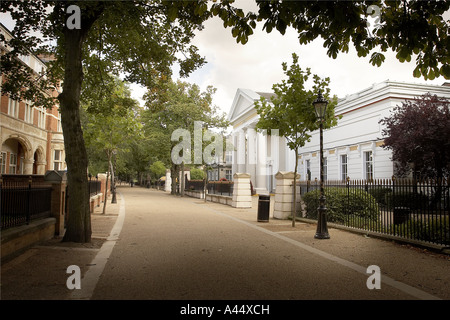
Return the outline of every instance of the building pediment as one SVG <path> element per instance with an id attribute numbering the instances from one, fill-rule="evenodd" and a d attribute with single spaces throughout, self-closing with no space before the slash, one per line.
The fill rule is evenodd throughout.
<path id="1" fill-rule="evenodd" d="M 260 100 L 262 96 L 265 97 L 271 95 L 268 93 L 259 93 L 249 89 L 238 88 L 230 110 L 228 117 L 228 119 L 231 123 L 233 125 L 242 120 L 242 118 L 247 117 L 253 113 L 256 115 L 256 111 L 254 108 L 254 102 Z"/>

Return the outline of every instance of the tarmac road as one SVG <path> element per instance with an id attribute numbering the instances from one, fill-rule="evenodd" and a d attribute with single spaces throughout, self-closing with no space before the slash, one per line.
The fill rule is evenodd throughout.
<path id="1" fill-rule="evenodd" d="M 108 204 L 108 215 L 93 214 L 93 244 L 86 246 L 58 243 L 58 239 L 33 248 L 2 267 L 2 299 L 20 299 L 169 300 L 373 300 L 450 299 L 450 260 L 448 255 L 436 254 L 411 247 L 330 228 L 331 240 L 314 240 L 315 225 L 297 222 L 293 229 L 290 221 L 272 219 L 267 223 L 257 221 L 257 199 L 252 209 L 238 209 L 193 198 L 173 196 L 162 191 L 136 187 L 119 187 L 118 204 Z M 68 290 L 66 284 L 68 265 L 79 265 L 82 273 L 81 290 Z M 374 265 L 380 268 L 381 289 L 369 289 L 367 283 L 374 283 L 372 273 L 367 273 L 367 268 Z M 29 265 L 34 265 L 31 273 Z"/>
<path id="2" fill-rule="evenodd" d="M 256 207 L 249 209 L 238 209 L 219 204 L 206 203 L 199 199 L 176 197 L 160 191 L 138 188 L 122 188 L 121 192 L 126 201 L 124 223 L 119 237 L 90 299 L 192 299 L 237 300 L 245 299 L 258 300 L 262 299 L 285 300 L 312 299 L 418 299 L 450 298 L 450 268 L 449 259 L 441 259 L 388 242 L 369 238 L 330 228 L 330 240 L 314 240 L 315 226 L 298 222 L 293 230 L 290 221 L 270 220 L 269 224 L 256 222 Z M 382 276 L 381 289 L 368 290 L 368 265 L 379 265 Z"/>

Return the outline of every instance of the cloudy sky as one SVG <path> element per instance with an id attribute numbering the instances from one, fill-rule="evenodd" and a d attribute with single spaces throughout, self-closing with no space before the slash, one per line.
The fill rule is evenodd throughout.
<path id="1" fill-rule="evenodd" d="M 434 84 L 440 85 L 446 81 L 443 77 L 430 81 L 426 81 L 421 78 L 415 78 L 411 75 L 415 67 L 415 58 L 411 59 L 411 63 L 400 63 L 391 52 L 386 52 L 386 59 L 381 67 L 372 66 L 369 62 L 370 56 L 363 58 L 357 57 L 356 52 L 351 46 L 348 54 L 340 53 L 336 59 L 328 58 L 321 38 L 307 45 L 300 45 L 298 41 L 297 32 L 291 29 L 283 36 L 276 30 L 269 34 L 262 30 L 262 23 L 258 26 L 246 45 L 237 44 L 231 33 L 231 28 L 225 29 L 220 19 L 216 18 L 205 23 L 205 29 L 199 32 L 193 42 L 199 49 L 201 55 L 205 56 L 208 63 L 202 68 L 193 73 L 186 81 L 196 83 L 203 89 L 210 85 L 218 89 L 213 101 L 224 113 L 229 111 L 237 88 L 243 88 L 266 92 L 272 91 L 272 85 L 281 81 L 284 77 L 281 65 L 283 61 L 291 64 L 293 51 L 299 55 L 299 63 L 303 69 L 310 67 L 313 74 L 330 78 L 330 85 L 332 93 L 340 97 L 357 92 L 377 83 L 388 79 L 398 81 Z M 246 9 L 254 8 L 253 1 L 245 0 L 238 0 L 236 5 Z M 140 90 L 135 90 L 136 96 L 140 96 Z"/>
<path id="2" fill-rule="evenodd" d="M 258 26 L 246 45 L 237 44 L 231 33 L 231 28 L 225 29 L 219 17 L 206 21 L 204 30 L 198 32 L 193 42 L 199 49 L 201 55 L 206 58 L 207 64 L 193 73 L 185 81 L 198 84 L 203 90 L 210 84 L 218 90 L 214 97 L 214 102 L 223 112 L 228 113 L 237 89 L 244 88 L 256 91 L 271 92 L 273 84 L 279 83 L 284 77 L 281 65 L 284 61 L 291 65 L 293 52 L 299 55 L 299 63 L 303 69 L 310 68 L 312 73 L 323 77 L 330 77 L 330 85 L 332 93 L 340 97 L 357 92 L 377 83 L 388 79 L 398 81 L 434 84 L 440 85 L 446 81 L 443 77 L 430 81 L 425 81 L 421 78 L 415 78 L 411 75 L 415 67 L 415 58 L 409 63 L 400 63 L 391 52 L 386 52 L 386 59 L 381 67 L 374 67 L 369 62 L 369 57 L 361 58 L 357 57 L 356 52 L 351 46 L 348 54 L 340 53 L 336 59 L 329 58 L 326 53 L 326 49 L 322 46 L 323 41 L 319 38 L 307 45 L 300 45 L 297 36 L 297 32 L 290 28 L 283 37 L 277 30 L 269 34 L 262 30 L 262 23 Z M 246 11 L 250 10 L 257 11 L 256 6 L 252 0 L 237 0 L 236 5 Z M 132 85 L 133 94 L 136 99 L 140 100 L 145 91 L 138 86 Z M 12 21 L 2 13 L 1 20 L 9 29 L 13 27 Z M 174 77 L 178 77 L 178 71 L 174 68 Z"/>

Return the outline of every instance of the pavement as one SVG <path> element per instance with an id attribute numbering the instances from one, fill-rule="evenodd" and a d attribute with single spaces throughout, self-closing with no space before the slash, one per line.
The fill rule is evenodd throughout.
<path id="1" fill-rule="evenodd" d="M 92 242 L 88 244 L 62 243 L 60 238 L 55 238 L 35 246 L 1 266 L 1 300 L 156 300 L 197 301 L 216 300 L 225 301 L 248 300 L 258 301 L 279 300 L 450 300 L 450 256 L 387 240 L 378 239 L 329 227 L 330 239 L 320 240 L 314 238 L 316 226 L 298 221 L 294 229 L 289 221 L 272 219 L 273 204 L 269 222 L 257 222 L 257 197 L 254 197 L 253 209 L 241 209 L 193 198 L 174 196 L 158 190 L 135 187 L 118 186 L 117 204 L 107 203 L 106 214 L 102 214 L 102 207 L 98 207 L 92 215 Z M 73 272 L 68 272 L 69 266 L 79 266 L 81 289 L 69 289 L 67 283 L 74 284 Z"/>

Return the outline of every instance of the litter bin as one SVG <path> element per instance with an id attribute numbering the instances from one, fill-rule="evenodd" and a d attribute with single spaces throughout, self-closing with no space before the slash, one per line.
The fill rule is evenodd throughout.
<path id="1" fill-rule="evenodd" d="M 268 222 L 269 220 L 270 199 L 270 195 L 259 195 L 258 208 L 258 212 L 257 221 L 260 222 Z"/>

